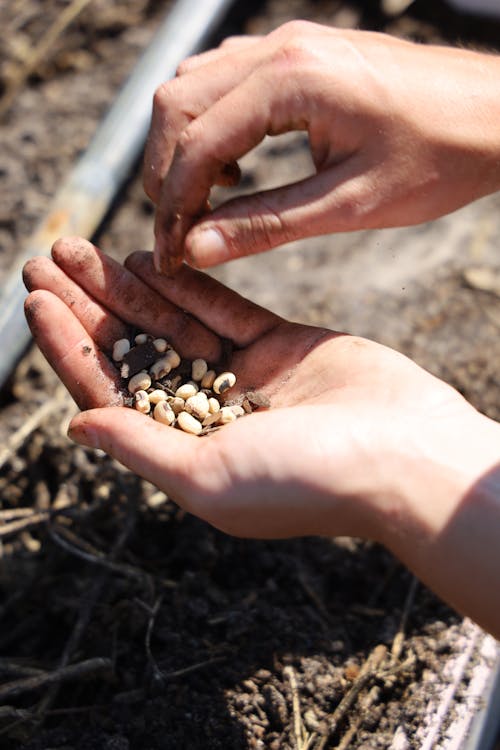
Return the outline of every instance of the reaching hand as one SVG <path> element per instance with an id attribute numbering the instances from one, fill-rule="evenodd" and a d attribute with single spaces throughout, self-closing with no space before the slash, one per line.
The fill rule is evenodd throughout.
<path id="1" fill-rule="evenodd" d="M 217 49 L 190 59 L 180 66 L 178 77 L 160 87 L 155 96 L 152 121 L 145 159 L 144 180 L 145 190 L 157 205 L 155 262 L 158 269 L 170 273 L 177 269 L 183 257 L 200 268 L 261 251 L 295 239 L 337 231 L 416 224 L 440 216 L 500 187 L 498 164 L 500 152 L 498 80 L 500 76 L 500 58 L 458 49 L 411 44 L 382 34 L 334 29 L 300 21 L 289 23 L 262 38 L 232 38 Z M 290 185 L 232 200 L 210 213 L 207 201 L 213 184 L 236 184 L 239 174 L 237 161 L 267 136 L 294 130 L 307 131 L 316 174 Z"/>
<path id="2" fill-rule="evenodd" d="M 183 507 L 231 534 L 256 537 L 346 534 L 371 538 L 385 543 L 448 600 L 471 610 L 473 606 L 463 593 L 463 558 L 470 566 L 459 509 L 472 485 L 495 464 L 498 426 L 477 413 L 458 393 L 392 349 L 357 337 L 288 322 L 246 300 L 198 271 L 183 266 L 173 280 L 156 275 L 150 253 L 133 253 L 122 267 L 83 239 L 61 240 L 53 247 L 53 260 L 38 257 L 27 264 L 24 277 L 30 291 L 25 310 L 35 339 L 80 406 L 87 410 L 73 419 L 69 435 L 78 442 L 103 449 L 137 473 L 153 482 Z M 233 352 L 230 366 L 237 376 L 237 390 L 262 390 L 270 399 L 272 408 L 245 416 L 202 439 L 156 422 L 122 404 L 118 373 L 109 356 L 113 341 L 124 336 L 132 325 L 153 335 L 166 337 L 186 358 L 201 356 L 215 363 L 221 355 L 223 339 L 232 341 Z M 496 534 L 490 519 L 482 534 Z M 467 530 L 476 522 L 467 516 Z M 471 574 L 480 563 L 480 550 Z M 446 559 L 446 575 L 440 564 Z"/>

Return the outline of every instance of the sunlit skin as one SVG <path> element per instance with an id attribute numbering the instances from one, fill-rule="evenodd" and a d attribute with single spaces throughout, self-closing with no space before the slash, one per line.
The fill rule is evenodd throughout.
<path id="1" fill-rule="evenodd" d="M 500 57 L 462 49 L 416 44 L 378 33 L 338 29 L 295 20 L 262 37 L 238 37 L 227 40 L 221 47 L 182 62 L 176 78 L 160 87 L 156 93 L 144 167 L 144 188 L 157 206 L 155 228 L 157 269 L 172 273 L 183 258 L 200 268 L 268 249 L 295 239 L 332 232 L 415 224 L 433 219 L 500 188 L 500 99 L 498 92 Z M 238 160 L 267 136 L 294 130 L 307 131 L 315 171 L 309 178 L 290 185 L 234 199 L 210 212 L 207 202 L 213 184 L 235 184 L 238 180 Z"/>
<path id="2" fill-rule="evenodd" d="M 184 265 L 172 280 L 156 274 L 150 253 L 133 253 L 122 267 L 84 240 L 75 237 L 57 242 L 51 259 L 35 258 L 26 265 L 24 277 L 30 293 L 26 302 L 27 319 L 38 344 L 83 411 L 71 423 L 69 436 L 81 444 L 102 449 L 159 487 L 184 508 L 230 534 L 246 537 L 273 538 L 306 535 L 356 535 L 383 543 L 447 601 L 498 635 L 500 623 L 496 597 L 500 554 L 496 536 L 500 519 L 500 425 L 478 413 L 453 389 L 399 353 L 366 339 L 288 322 L 245 299 L 205 275 Z M 233 353 L 228 364 L 238 377 L 232 396 L 250 389 L 268 394 L 272 407 L 241 418 L 206 437 L 198 438 L 161 424 L 123 405 L 119 373 L 110 358 L 113 341 L 129 333 L 131 324 L 156 336 L 166 336 L 184 357 L 202 356 L 216 363 L 231 340 Z"/>

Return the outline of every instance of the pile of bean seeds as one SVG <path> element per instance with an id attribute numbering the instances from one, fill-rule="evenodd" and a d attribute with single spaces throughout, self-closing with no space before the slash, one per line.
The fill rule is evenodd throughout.
<path id="1" fill-rule="evenodd" d="M 125 338 L 116 341 L 113 346 L 112 357 L 120 372 L 128 393 L 126 404 L 164 424 L 176 427 L 195 435 L 203 435 L 252 411 L 257 406 L 269 406 L 256 394 L 248 393 L 238 404 L 226 405 L 227 392 L 236 384 L 236 375 L 229 371 L 217 372 L 209 367 L 205 359 L 183 360 L 165 339 L 152 337 L 144 332 L 134 337 L 132 342 Z"/>

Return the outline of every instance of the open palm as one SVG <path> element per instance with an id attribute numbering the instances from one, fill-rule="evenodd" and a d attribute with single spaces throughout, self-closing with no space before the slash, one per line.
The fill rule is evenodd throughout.
<path id="1" fill-rule="evenodd" d="M 472 409 L 456 392 L 400 354 L 371 341 L 323 329 L 290 323 L 245 299 L 205 275 L 186 266 L 171 280 L 155 274 L 151 253 L 133 253 L 122 267 L 84 239 L 62 239 L 53 247 L 53 259 L 35 258 L 25 267 L 25 282 L 30 291 L 25 310 L 35 340 L 84 412 L 73 420 L 69 433 L 76 441 L 104 450 L 137 473 L 152 481 L 182 506 L 228 532 L 243 536 L 276 537 L 303 534 L 353 534 L 380 537 L 377 518 L 381 505 L 390 503 L 399 494 L 393 460 L 404 443 L 433 423 L 433 434 L 449 430 Z M 110 354 L 114 340 L 130 335 L 135 329 L 166 338 L 186 358 L 202 357 L 213 363 L 225 361 L 238 377 L 235 392 L 261 391 L 269 397 L 272 408 L 253 413 L 202 439 L 168 428 L 123 405 L 122 384 Z"/>

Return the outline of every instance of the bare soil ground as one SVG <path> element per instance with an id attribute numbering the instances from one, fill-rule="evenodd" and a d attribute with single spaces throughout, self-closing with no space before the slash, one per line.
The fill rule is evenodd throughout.
<path id="1" fill-rule="evenodd" d="M 75 408 L 37 351 L 30 348 L 4 392 L 0 414 L 1 561 L 0 578 L 0 748 L 34 750 L 126 750 L 246 748 L 421 748 L 443 689 L 450 684 L 449 668 L 473 637 L 483 644 L 482 636 L 435 597 L 381 547 L 352 539 L 301 539 L 276 542 L 232 540 L 178 509 L 167 497 L 102 454 L 69 444 L 64 428 Z M 295 319 L 370 336 L 399 349 L 458 387 L 478 408 L 499 420 L 500 305 L 498 240 L 500 196 L 494 196 L 438 222 L 417 228 L 319 238 L 215 270 L 215 275 L 257 301 Z M 63 175 L 86 145 L 103 113 L 168 7 L 165 2 L 93 0 L 54 43 L 26 79 L 17 75 L 66 3 L 59 0 L 6 0 L 0 8 L 0 104 L 14 91 L 0 125 L 0 274 L 5 278 L 13 258 L 43 212 Z M 498 47 L 500 25 L 461 17 L 439 2 L 418 2 L 398 17 L 385 16 L 378 3 L 267 0 L 234 10 L 221 33 L 263 33 L 294 16 L 344 26 L 380 29 L 415 39 Z M 152 244 L 152 208 L 134 174 L 97 238 L 102 248 L 119 258 Z M 244 161 L 244 190 L 289 180 L 310 168 L 303 137 L 270 139 Z M 473 665 L 490 660 L 476 651 L 455 692 L 456 707 L 439 728 L 433 747 L 443 747 L 470 684 Z"/>

